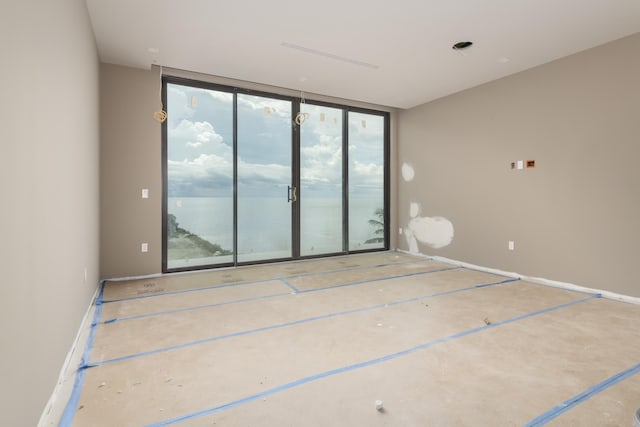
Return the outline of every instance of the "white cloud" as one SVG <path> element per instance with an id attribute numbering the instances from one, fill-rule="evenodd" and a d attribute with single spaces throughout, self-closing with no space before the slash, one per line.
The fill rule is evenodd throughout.
<path id="1" fill-rule="evenodd" d="M 245 107 L 254 110 L 260 110 L 261 114 L 266 117 L 273 116 L 284 119 L 291 120 L 291 103 L 288 101 L 243 94 L 239 94 L 237 100 L 239 109 Z"/>
<path id="2" fill-rule="evenodd" d="M 228 103 L 233 101 L 233 94 L 231 93 L 219 91 L 213 91 L 207 90 L 206 93 L 208 95 L 215 100 L 220 101 L 224 101 L 222 102 Z"/>
<path id="3" fill-rule="evenodd" d="M 194 109 L 190 107 L 190 103 L 185 91 L 181 90 L 178 85 L 170 84 L 167 87 L 168 106 L 168 114 L 169 126 L 175 125 L 178 121 L 187 118 L 192 117 L 195 113 Z"/>
<path id="4" fill-rule="evenodd" d="M 351 132 L 351 139 L 359 138 L 374 138 L 378 139 L 383 134 L 384 126 L 384 117 L 380 116 L 361 113 L 349 112 L 349 124 Z"/>
<path id="5" fill-rule="evenodd" d="M 207 116 L 190 108 L 192 91 L 186 92 L 180 90 L 180 86 L 169 86 L 170 94 L 176 102 L 172 103 L 174 122 L 169 122 L 169 189 L 172 193 L 181 195 L 206 194 L 217 191 L 227 191 L 233 178 L 233 148 L 229 129 L 225 128 L 225 122 L 215 121 L 221 129 L 216 129 Z M 290 153 L 264 145 L 268 143 L 279 145 L 290 130 L 290 102 L 240 94 L 237 100 L 243 119 L 245 135 L 241 137 L 238 164 L 239 182 L 252 188 L 256 193 L 268 192 L 270 188 L 291 185 Z M 302 127 L 303 144 L 301 148 L 301 179 L 306 188 L 319 192 L 332 191 L 342 185 L 342 140 L 341 111 L 325 107 L 306 105 L 310 117 Z M 350 166 L 349 177 L 350 189 L 361 194 L 382 192 L 384 173 L 381 135 L 383 119 L 370 115 L 352 115 L 351 125 L 352 131 L 349 148 Z M 199 106 L 203 106 L 205 102 L 204 96 L 229 103 L 233 98 L 231 93 L 201 90 L 197 92 Z M 366 120 L 366 126 L 362 127 L 362 120 Z M 286 126 L 280 121 L 286 121 Z"/>
<path id="6" fill-rule="evenodd" d="M 341 182 L 342 176 L 342 150 L 340 137 L 331 137 L 323 134 L 317 135 L 317 143 L 309 146 L 305 146 L 301 148 L 301 178 L 306 184 L 321 183 L 337 183 Z"/>
<path id="7" fill-rule="evenodd" d="M 184 119 L 174 128 L 169 130 L 169 136 L 174 144 L 177 141 L 184 141 L 185 147 L 196 148 L 202 147 L 205 144 L 213 144 L 217 146 L 223 145 L 228 148 L 226 145 L 222 144 L 223 140 L 222 136 L 216 133 L 212 125 L 208 122 L 194 122 Z"/>
<path id="8" fill-rule="evenodd" d="M 382 184 L 384 176 L 384 169 L 383 165 L 372 163 L 362 163 L 354 160 L 350 174 L 350 179 L 352 179 L 358 183 L 375 184 Z"/>
<path id="9" fill-rule="evenodd" d="M 241 160 L 240 159 L 238 166 L 238 176 L 239 180 L 245 180 L 250 181 L 278 183 L 282 185 L 289 185 L 291 182 L 291 167 L 278 164 L 257 164 L 247 163 Z"/>

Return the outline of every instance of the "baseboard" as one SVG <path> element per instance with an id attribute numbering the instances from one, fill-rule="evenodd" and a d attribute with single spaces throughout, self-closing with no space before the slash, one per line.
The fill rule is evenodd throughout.
<path id="1" fill-rule="evenodd" d="M 413 253 L 405 250 L 397 249 L 398 252 L 418 256 L 422 256 L 436 261 L 458 266 L 480 271 L 519 279 L 538 284 L 585 293 L 594 294 L 600 294 L 605 298 L 633 304 L 640 305 L 640 298 L 616 293 L 604 290 L 585 287 L 580 285 L 543 278 L 522 275 L 518 273 L 501 270 L 477 265 L 447 258 L 439 256 L 430 256 L 419 253 Z"/>
<path id="2" fill-rule="evenodd" d="M 95 308 L 95 303 L 100 291 L 100 286 L 97 286 L 88 308 L 84 316 L 72 346 L 67 355 L 60 372 L 58 381 L 42 413 L 37 427 L 45 427 L 58 426 L 64 412 L 67 403 L 73 391 L 77 370 L 80 365 L 93 320 L 93 315 Z"/>

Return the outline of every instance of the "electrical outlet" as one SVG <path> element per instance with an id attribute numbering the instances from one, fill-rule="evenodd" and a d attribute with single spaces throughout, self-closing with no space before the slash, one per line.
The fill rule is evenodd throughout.
<path id="1" fill-rule="evenodd" d="M 148 199 L 149 197 L 149 190 L 145 188 L 143 188 L 141 192 L 141 197 L 144 199 Z"/>
<path id="2" fill-rule="evenodd" d="M 515 245 L 514 241 L 508 241 L 508 248 L 511 252 L 512 251 L 515 249 Z"/>
<path id="3" fill-rule="evenodd" d="M 145 253 L 148 252 L 148 243 L 142 243 L 141 246 L 141 252 Z"/>

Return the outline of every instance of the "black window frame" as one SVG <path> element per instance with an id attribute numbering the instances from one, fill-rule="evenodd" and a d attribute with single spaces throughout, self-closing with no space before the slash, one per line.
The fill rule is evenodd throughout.
<path id="1" fill-rule="evenodd" d="M 294 260 L 321 258 L 360 253 L 387 251 L 390 247 L 390 112 L 343 104 L 286 95 L 276 93 L 239 87 L 168 75 L 162 75 L 162 101 L 168 114 L 172 114 L 167 103 L 167 85 L 173 84 L 229 93 L 233 94 L 233 152 L 234 156 L 233 179 L 233 209 L 234 213 L 233 224 L 233 262 L 173 268 L 168 268 L 168 229 L 167 225 L 168 213 L 168 121 L 164 121 L 161 126 L 162 188 L 162 272 L 167 273 L 213 269 L 228 267 L 271 263 Z M 300 125 L 295 124 L 295 117 L 304 104 L 334 108 L 342 110 L 342 151 L 342 252 L 319 254 L 300 256 L 300 204 L 294 203 L 292 207 L 292 256 L 288 258 L 238 262 L 237 257 L 237 217 L 238 213 L 237 198 L 237 111 L 237 94 L 253 95 L 288 101 L 292 104 L 292 176 L 293 186 L 300 188 Z M 348 116 L 350 112 L 366 114 L 383 117 L 384 127 L 383 154 L 384 158 L 383 175 L 384 242 L 382 247 L 356 250 L 349 250 L 349 128 Z"/>

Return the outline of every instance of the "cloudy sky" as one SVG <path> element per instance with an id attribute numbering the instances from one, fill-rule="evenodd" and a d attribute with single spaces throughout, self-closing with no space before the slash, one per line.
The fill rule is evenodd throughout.
<path id="1" fill-rule="evenodd" d="M 233 94 L 170 84 L 168 88 L 168 197 L 233 197 Z M 242 94 L 238 94 L 238 190 L 241 197 L 286 197 L 287 186 L 291 185 L 291 102 Z M 339 109 L 303 104 L 301 110 L 310 114 L 301 127 L 301 193 L 309 197 L 341 197 L 342 115 Z M 349 113 L 349 170 L 350 192 L 357 195 L 382 197 L 383 175 L 383 117 L 356 113 Z"/>

